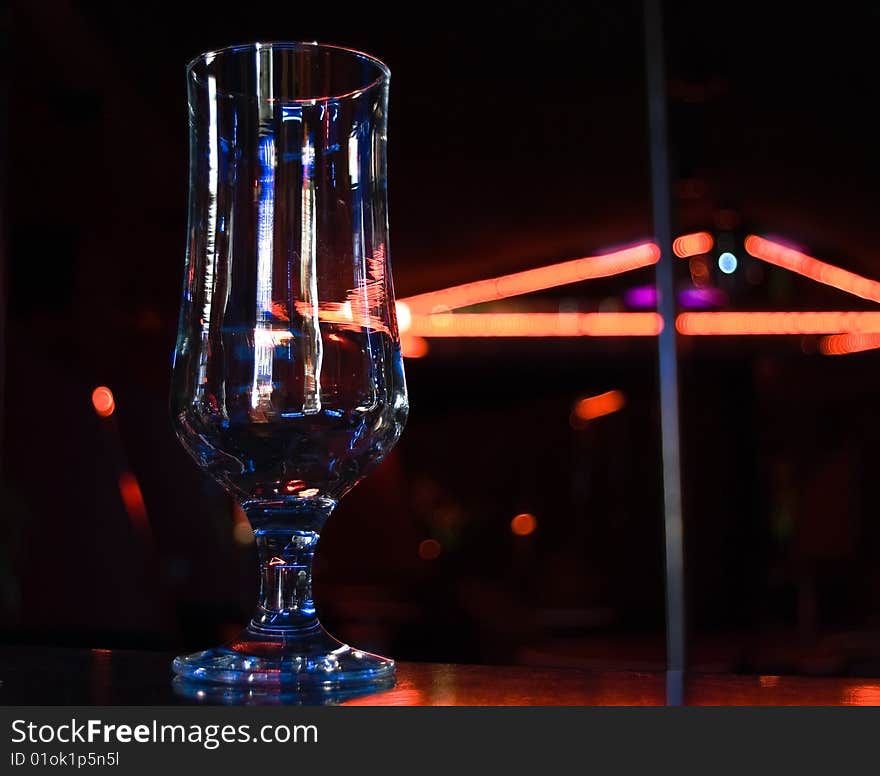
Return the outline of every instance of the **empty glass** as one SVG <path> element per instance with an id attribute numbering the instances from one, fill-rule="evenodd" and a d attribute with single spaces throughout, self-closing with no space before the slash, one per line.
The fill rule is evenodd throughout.
<path id="1" fill-rule="evenodd" d="M 198 464 L 239 500 L 256 535 L 261 574 L 260 600 L 251 622 L 232 643 L 175 659 L 173 670 L 185 678 L 223 683 L 336 688 L 385 679 L 394 672 L 394 661 L 348 647 L 326 633 L 317 620 L 311 589 L 311 563 L 320 532 L 340 498 L 383 459 L 399 438 L 408 409 L 389 260 L 386 183 L 386 135 L 389 70 L 380 60 L 352 50 L 309 43 L 257 43 L 202 54 L 187 66 L 190 139 L 189 224 L 183 297 L 173 370 L 171 409 L 177 436 Z"/>

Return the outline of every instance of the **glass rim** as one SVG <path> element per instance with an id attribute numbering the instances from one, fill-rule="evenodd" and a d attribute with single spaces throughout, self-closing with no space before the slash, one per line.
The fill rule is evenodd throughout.
<path id="1" fill-rule="evenodd" d="M 229 91 L 217 92 L 221 95 L 258 101 L 311 104 L 319 102 L 357 97 L 369 91 L 380 84 L 390 82 L 391 69 L 380 59 L 370 54 L 353 48 L 332 44 L 320 43 L 316 41 L 255 41 L 248 43 L 234 44 L 200 53 L 188 61 L 185 68 L 188 77 L 201 87 L 206 86 L 205 79 L 196 71 L 200 65 L 207 66 L 215 57 L 246 52 L 256 52 L 263 48 L 295 51 L 314 50 L 346 55 L 367 62 L 379 71 L 377 77 L 361 87 L 338 94 L 323 95 L 295 98 L 261 98 L 255 95 Z"/>

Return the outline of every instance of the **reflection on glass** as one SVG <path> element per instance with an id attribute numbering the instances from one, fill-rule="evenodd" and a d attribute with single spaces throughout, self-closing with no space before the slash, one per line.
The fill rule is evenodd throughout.
<path id="1" fill-rule="evenodd" d="M 393 662 L 343 645 L 324 631 L 317 621 L 311 589 L 311 561 L 322 527 L 340 498 L 383 459 L 399 438 L 408 409 L 388 252 L 385 155 L 388 70 L 381 62 L 358 52 L 315 44 L 277 43 L 235 47 L 198 56 L 187 68 L 190 120 L 190 184 L 189 237 L 178 341 L 174 360 L 171 408 L 178 437 L 197 463 L 238 499 L 255 536 L 261 563 L 261 592 L 256 614 L 238 639 L 224 646 L 176 659 L 173 669 L 188 679 L 267 686 L 330 687 L 373 681 L 393 674 Z"/>

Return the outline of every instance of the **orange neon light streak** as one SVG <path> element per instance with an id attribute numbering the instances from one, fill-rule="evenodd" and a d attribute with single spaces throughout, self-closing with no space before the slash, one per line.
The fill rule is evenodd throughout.
<path id="1" fill-rule="evenodd" d="M 692 312 L 680 314 L 676 320 L 676 329 L 680 334 L 701 336 L 712 335 L 774 335 L 825 334 L 863 332 L 880 332 L 880 312 Z"/>
<path id="2" fill-rule="evenodd" d="M 706 253 L 712 249 L 714 242 L 712 235 L 707 232 L 704 231 L 680 236 L 673 241 L 673 253 L 680 258 L 686 258 Z"/>
<path id="3" fill-rule="evenodd" d="M 621 336 L 656 336 L 662 329 L 662 317 L 655 312 L 626 312 L 622 313 L 502 313 L 414 315 L 408 335 L 426 337 L 536 337 Z"/>
<path id="4" fill-rule="evenodd" d="M 583 398 L 576 403 L 571 418 L 573 424 L 578 426 L 596 418 L 617 412 L 623 408 L 626 402 L 624 394 L 618 390 L 612 390 L 595 396 Z"/>
<path id="5" fill-rule="evenodd" d="M 836 334 L 823 337 L 820 342 L 820 352 L 825 355 L 843 355 L 871 350 L 880 348 L 880 333 L 867 333 L 863 334 Z"/>
<path id="6" fill-rule="evenodd" d="M 653 243 L 643 243 L 630 248 L 603 255 L 581 258 L 533 269 L 420 294 L 403 299 L 413 315 L 447 311 L 480 303 L 493 301 L 594 278 L 606 277 L 656 264 L 660 255 L 659 248 Z"/>
<path id="7" fill-rule="evenodd" d="M 880 302 L 880 282 L 873 280 L 825 262 L 773 241 L 756 235 L 748 235 L 745 240 L 745 249 L 751 255 L 766 262 L 783 268 L 867 300 Z"/>
<path id="8" fill-rule="evenodd" d="M 414 315 L 406 339 L 441 337 L 577 337 L 656 336 L 663 328 L 662 316 L 653 312 L 623 312 L 619 313 L 507 313 Z M 676 329 L 681 335 L 698 336 L 840 334 L 880 334 L 880 311 L 835 311 L 831 312 L 687 312 L 676 317 Z"/>

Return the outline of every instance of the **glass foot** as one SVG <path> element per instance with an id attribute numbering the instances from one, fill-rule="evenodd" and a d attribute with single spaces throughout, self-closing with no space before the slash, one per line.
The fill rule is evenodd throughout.
<path id="1" fill-rule="evenodd" d="M 175 658 L 172 665 L 174 672 L 185 680 L 228 685 L 242 685 L 309 690 L 331 690 L 375 684 L 384 684 L 394 675 L 395 665 L 393 660 L 355 649 L 337 640 L 321 628 L 310 634 L 283 637 L 276 634 L 260 634 L 248 628 L 241 636 L 230 644 Z"/>
<path id="2" fill-rule="evenodd" d="M 171 683 L 175 695 L 188 701 L 208 705 L 229 705 L 264 706 L 299 705 L 313 706 L 338 705 L 350 700 L 393 689 L 396 683 L 394 675 L 385 678 L 357 685 L 338 687 L 287 687 L 283 685 L 272 686 L 219 684 L 190 680 L 178 675 Z"/>

